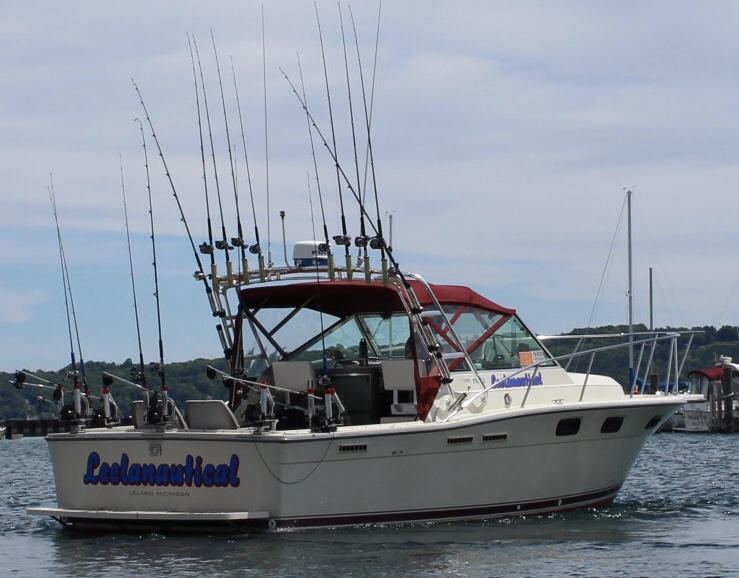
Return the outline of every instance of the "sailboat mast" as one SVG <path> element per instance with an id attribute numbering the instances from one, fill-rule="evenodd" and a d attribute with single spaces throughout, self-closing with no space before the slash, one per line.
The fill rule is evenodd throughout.
<path id="1" fill-rule="evenodd" d="M 628 234 L 628 306 L 629 328 L 629 376 L 632 387 L 633 386 L 634 376 L 634 357 L 633 334 L 633 272 L 632 249 L 632 223 L 631 202 L 632 190 L 626 190 L 627 200 L 627 212 Z"/>

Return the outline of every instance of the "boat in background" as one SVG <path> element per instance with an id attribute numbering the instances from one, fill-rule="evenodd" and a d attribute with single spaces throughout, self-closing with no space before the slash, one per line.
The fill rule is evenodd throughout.
<path id="1" fill-rule="evenodd" d="M 739 365 L 733 362 L 731 357 L 721 357 L 717 365 L 710 368 L 693 370 L 688 373 L 690 383 L 688 392 L 699 397 L 700 401 L 690 403 L 682 408 L 684 423 L 681 427 L 676 427 L 674 431 L 681 431 L 695 433 L 706 433 L 734 431 L 733 425 L 727 428 L 725 416 L 733 423 L 739 423 Z M 727 376 L 730 382 L 730 391 L 724 391 L 723 383 Z M 725 412 L 729 406 L 726 401 L 730 402 L 731 416 L 726 416 Z"/>
<path id="2" fill-rule="evenodd" d="M 341 167 L 333 145 L 323 142 L 359 211 L 361 235 L 349 237 L 342 204 L 342 232 L 330 238 L 324 218 L 325 239 L 295 242 L 292 262 L 277 266 L 262 255 L 257 227 L 255 244 L 247 246 L 240 234 L 229 242 L 223 225 L 223 239 L 192 246 L 198 266 L 194 279 L 202 284 L 230 370 L 206 369 L 210 377 L 223 380 L 228 399 L 191 399 L 178 408 L 168 395 L 169 384 L 162 379 L 160 391 L 144 391 L 144 399 L 133 404 L 133 425 L 89 429 L 81 415 L 72 431 L 47 436 L 56 488 L 57 506 L 30 508 L 29 513 L 53 517 L 66 526 L 82 530 L 187 531 L 316 528 L 382 523 L 466 520 L 554 513 L 612 503 L 647 439 L 686 401 L 677 395 L 636 395 L 610 377 L 566 370 L 562 362 L 583 355 L 589 369 L 596 354 L 619 347 L 647 346 L 680 338 L 672 333 L 562 356 L 553 356 L 513 309 L 501 306 L 460 283 L 453 269 L 447 272 L 452 284 L 429 283 L 420 275 L 401 269 L 384 234 L 376 190 L 372 209 Z M 316 136 L 323 138 L 304 101 L 295 90 Z M 198 254 L 211 256 L 210 271 L 204 270 Z M 214 253 L 225 256 L 225 271 L 214 260 Z M 186 223 L 174 184 L 171 188 Z M 350 254 L 351 244 L 357 249 L 356 262 Z"/>

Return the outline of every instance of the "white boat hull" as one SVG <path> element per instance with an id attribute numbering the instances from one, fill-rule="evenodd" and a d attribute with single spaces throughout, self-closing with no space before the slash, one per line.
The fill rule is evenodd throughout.
<path id="1" fill-rule="evenodd" d="M 93 430 L 48 436 L 59 507 L 35 509 L 31 513 L 54 516 L 65 524 L 79 527 L 204 526 L 321 527 L 386 522 L 469 519 L 554 512 L 610 503 L 618 492 L 647 437 L 683 403 L 678 401 L 643 397 L 618 403 L 489 413 L 451 423 L 414 422 L 342 428 L 333 433 L 224 431 Z M 601 432 L 607 419 L 623 420 L 617 432 Z M 579 430 L 573 434 L 566 426 L 579 420 Z"/>

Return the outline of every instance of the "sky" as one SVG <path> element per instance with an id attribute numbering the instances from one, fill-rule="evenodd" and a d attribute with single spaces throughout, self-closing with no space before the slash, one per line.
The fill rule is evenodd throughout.
<path id="1" fill-rule="evenodd" d="M 739 184 L 739 3 L 727 1 L 508 1 L 394 0 L 342 4 L 320 0 L 110 2 L 7 0 L 0 7 L 0 370 L 59 369 L 75 359 L 121 362 L 138 358 L 137 316 L 145 359 L 157 360 L 160 319 L 165 362 L 217 357 L 222 353 L 202 285 L 193 279 L 196 261 L 135 86 L 140 91 L 195 244 L 207 240 L 207 207 L 217 236 L 222 228 L 215 191 L 219 189 L 228 237 L 236 236 L 236 205 L 228 152 L 230 139 L 239 199 L 239 215 L 248 242 L 253 242 L 256 216 L 262 245 L 278 264 L 285 260 L 279 211 L 284 211 L 287 243 L 316 237 L 322 199 L 331 236 L 340 232 L 339 201 L 332 161 L 317 132 L 309 133 L 305 112 L 290 83 L 302 92 L 315 124 L 328 141 L 334 128 L 340 164 L 367 194 L 375 217 L 374 194 L 400 266 L 433 282 L 466 285 L 518 313 L 535 333 L 554 334 L 582 327 L 628 323 L 626 189 L 632 192 L 633 320 L 649 324 L 650 306 L 657 328 L 739 324 L 737 195 Z M 205 201 L 192 47 L 200 55 L 219 183 L 208 168 L 209 204 Z M 349 235 L 359 234 L 357 203 L 345 199 Z M 68 282 L 64 283 L 51 192 L 55 200 Z M 160 311 L 156 306 L 152 249 L 156 250 Z M 368 123 L 374 173 L 366 169 Z M 311 133 L 319 171 L 314 173 Z M 147 181 L 153 198 L 150 220 Z M 327 78 L 333 122 L 328 113 Z M 207 125 L 201 100 L 201 126 Z"/>

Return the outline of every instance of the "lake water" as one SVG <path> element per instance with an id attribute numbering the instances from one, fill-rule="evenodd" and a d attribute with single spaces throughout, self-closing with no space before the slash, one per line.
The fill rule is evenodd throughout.
<path id="1" fill-rule="evenodd" d="M 651 437 L 614 504 L 608 508 L 553 516 L 471 523 L 375 527 L 347 530 L 257 534 L 234 537 L 135 535 L 79 535 L 63 529 L 55 520 L 27 516 L 26 507 L 55 505 L 54 488 L 45 440 L 36 438 L 0 442 L 0 575 L 19 578 L 140 576 L 145 578 L 170 577 L 489 577 L 731 577 L 739 576 L 739 435 L 659 434 Z"/>

